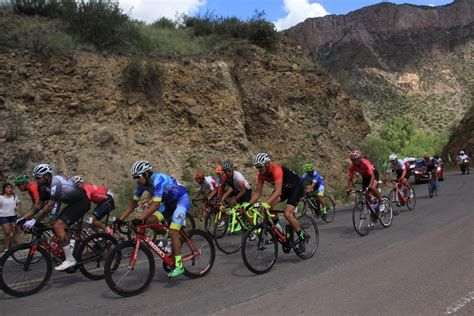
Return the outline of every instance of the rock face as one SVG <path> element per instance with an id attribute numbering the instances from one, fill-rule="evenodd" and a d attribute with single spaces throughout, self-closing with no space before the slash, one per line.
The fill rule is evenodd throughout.
<path id="1" fill-rule="evenodd" d="M 344 160 L 349 150 L 358 144 L 369 131 L 359 103 L 350 101 L 337 84 L 323 71 L 319 70 L 295 43 L 287 42 L 275 53 L 268 53 L 256 47 L 250 48 L 238 56 L 222 53 L 188 59 L 184 62 L 178 58 L 173 60 L 147 59 L 165 70 L 163 100 L 160 104 L 149 102 L 145 95 L 124 96 L 121 87 L 121 73 L 129 61 L 124 57 L 108 57 L 82 52 L 76 52 L 72 59 L 53 58 L 46 61 L 38 59 L 26 51 L 0 54 L 0 142 L 3 150 L 0 159 L 0 179 L 11 180 L 18 174 L 29 174 L 36 163 L 50 162 L 57 172 L 71 176 L 77 173 L 84 175 L 87 181 L 113 187 L 117 192 L 134 185 L 128 174 L 132 163 L 139 159 L 147 158 L 157 170 L 169 173 L 191 185 L 194 173 L 198 171 L 212 173 L 217 163 L 225 159 L 233 159 L 253 182 L 256 178 L 256 171 L 251 165 L 251 159 L 255 153 L 263 151 L 270 153 L 274 161 L 290 163 L 303 158 L 315 162 L 331 186 L 345 177 Z"/>
<path id="2" fill-rule="evenodd" d="M 468 156 L 472 158 L 474 154 L 474 106 L 469 110 L 461 121 L 458 127 L 453 130 L 452 134 L 448 143 L 444 149 L 442 154 L 445 159 L 449 154 L 454 160 L 458 152 L 462 150 L 465 151 Z"/>
<path id="3" fill-rule="evenodd" d="M 472 97 L 474 69 L 474 0 L 458 0 L 449 5 L 434 7 L 383 3 L 358 10 L 343 16 L 329 16 L 307 20 L 291 29 L 287 32 L 312 53 L 313 58 L 317 61 L 338 80 L 351 97 L 362 103 L 365 115 L 373 127 L 377 128 L 384 120 L 393 116 L 409 113 L 424 127 L 443 129 L 458 122 L 472 103 Z"/>

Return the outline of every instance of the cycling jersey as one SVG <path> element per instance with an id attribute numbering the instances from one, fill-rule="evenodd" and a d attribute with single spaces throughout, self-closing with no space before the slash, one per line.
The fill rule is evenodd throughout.
<path id="1" fill-rule="evenodd" d="M 100 204 L 107 200 L 111 197 L 113 196 L 112 192 L 106 188 L 99 186 L 91 184 L 85 184 L 81 187 L 85 190 L 88 197 L 91 202 L 98 204 Z"/>
<path id="2" fill-rule="evenodd" d="M 315 169 L 313 172 L 313 176 L 311 177 L 306 171 L 302 177 L 301 175 L 301 179 L 304 183 L 304 181 L 313 182 L 317 183 L 320 186 L 324 186 L 325 184 L 324 179 Z"/>
<path id="3" fill-rule="evenodd" d="M 353 177 L 353 176 L 355 172 L 359 173 L 362 177 L 369 177 L 375 174 L 374 173 L 375 168 L 374 166 L 369 160 L 362 158 L 359 165 L 352 164 L 352 165 L 349 170 L 349 177 Z"/>
<path id="4" fill-rule="evenodd" d="M 181 197 L 187 193 L 186 189 L 175 179 L 167 174 L 161 173 L 153 173 L 151 176 L 151 184 L 147 186 L 138 186 L 134 195 L 133 200 L 139 201 L 143 193 L 148 190 L 152 196 L 152 201 L 156 202 L 169 203 L 176 202 Z"/>
<path id="5" fill-rule="evenodd" d="M 460 164 L 464 161 L 466 161 L 464 160 L 468 161 L 470 160 L 468 156 L 465 153 L 464 155 L 460 155 L 457 157 L 458 163 L 459 164 Z"/>
<path id="6" fill-rule="evenodd" d="M 216 180 L 209 176 L 206 176 L 204 179 L 203 183 L 200 186 L 200 192 L 206 194 L 213 191 L 216 187 Z"/>
<path id="7" fill-rule="evenodd" d="M 401 176 L 403 175 L 403 171 L 406 170 L 406 173 L 404 178 L 409 179 L 410 174 L 409 169 L 410 171 L 410 167 L 408 163 L 403 161 L 404 160 L 397 159 L 397 160 L 396 164 L 389 163 L 386 173 L 389 174 L 395 172 L 397 175 L 397 179 L 402 177 Z"/>
<path id="8" fill-rule="evenodd" d="M 28 182 L 26 187 L 29 195 L 33 204 L 37 202 L 39 199 L 39 195 L 38 184 L 35 182 Z"/>
<path id="9" fill-rule="evenodd" d="M 289 189 L 294 188 L 301 183 L 299 176 L 291 170 L 285 167 L 278 164 L 270 163 L 264 175 L 259 173 L 258 178 L 258 184 L 263 184 L 264 182 L 268 182 L 274 184 L 277 182 L 281 182 L 284 189 Z"/>
<path id="10" fill-rule="evenodd" d="M 251 186 L 244 176 L 239 172 L 237 171 L 233 171 L 233 176 L 231 177 L 227 177 L 227 174 L 223 174 L 222 177 L 222 182 L 224 185 L 228 185 L 236 192 L 240 192 L 245 188 L 246 190 L 250 190 Z"/>

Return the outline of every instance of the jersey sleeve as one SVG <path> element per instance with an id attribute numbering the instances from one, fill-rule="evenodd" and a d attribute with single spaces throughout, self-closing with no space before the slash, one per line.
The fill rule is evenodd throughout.
<path id="1" fill-rule="evenodd" d="M 283 168 L 279 165 L 275 165 L 273 172 L 273 175 L 274 183 L 283 183 Z"/>
<path id="2" fill-rule="evenodd" d="M 59 181 L 55 178 L 57 177 L 53 177 L 50 190 L 50 199 L 55 200 L 53 201 L 58 201 L 62 187 L 61 181 Z"/>
<path id="3" fill-rule="evenodd" d="M 145 188 L 143 187 L 138 186 L 134 194 L 133 199 L 133 200 L 138 201 L 140 201 L 141 197 L 143 194 L 145 190 Z"/>

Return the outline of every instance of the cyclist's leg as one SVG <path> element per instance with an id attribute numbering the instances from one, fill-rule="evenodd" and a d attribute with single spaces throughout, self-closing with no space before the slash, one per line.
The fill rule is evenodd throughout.
<path id="1" fill-rule="evenodd" d="M 294 215 L 294 211 L 297 206 L 300 199 L 303 193 L 304 189 L 302 183 L 298 182 L 294 189 L 288 190 L 283 190 L 281 200 L 286 199 L 287 201 L 284 212 L 284 217 L 292 226 L 297 235 L 299 236 L 301 232 L 301 227 Z"/>
<path id="2" fill-rule="evenodd" d="M 318 199 L 321 209 L 321 211 L 323 215 L 327 214 L 327 207 L 325 204 L 324 200 L 324 196 L 325 186 L 323 185 L 319 185 L 317 192 L 317 195 Z"/>
<path id="3" fill-rule="evenodd" d="M 94 226 L 105 231 L 107 230 L 107 226 L 100 221 L 104 218 L 104 217 L 110 213 L 110 212 L 114 207 L 114 202 L 112 198 L 110 198 L 98 205 L 97 205 L 93 212 L 93 226 Z"/>
<path id="4" fill-rule="evenodd" d="M 175 257 L 175 267 L 168 276 L 173 278 L 178 276 L 182 274 L 184 270 L 183 264 L 181 258 L 181 243 L 179 237 L 179 232 L 181 227 L 184 223 L 189 206 L 190 205 L 189 200 L 187 193 L 186 193 L 182 196 L 181 196 L 173 213 L 172 220 L 169 231 L 172 244 L 173 253 Z"/>

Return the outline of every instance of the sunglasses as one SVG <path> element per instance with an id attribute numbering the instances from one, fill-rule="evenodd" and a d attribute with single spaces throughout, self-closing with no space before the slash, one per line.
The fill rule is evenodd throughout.
<path id="1" fill-rule="evenodd" d="M 141 178 L 143 176 L 141 175 L 135 175 L 137 176 L 133 176 L 133 179 L 137 180 Z"/>
<path id="2" fill-rule="evenodd" d="M 36 175 L 35 180 L 39 180 L 43 178 L 43 176 L 37 176 Z"/>
<path id="3" fill-rule="evenodd" d="M 254 167 L 256 167 L 256 169 L 260 170 L 266 165 L 259 165 Z"/>

